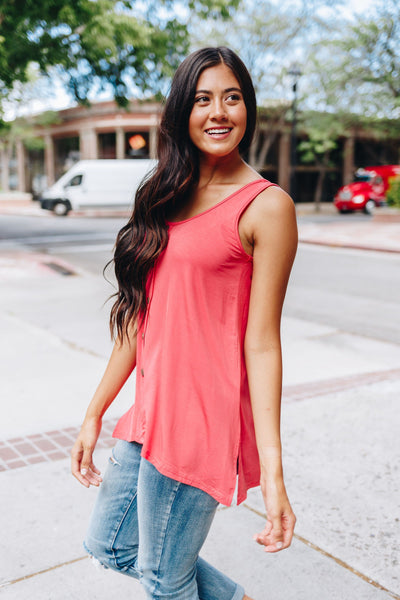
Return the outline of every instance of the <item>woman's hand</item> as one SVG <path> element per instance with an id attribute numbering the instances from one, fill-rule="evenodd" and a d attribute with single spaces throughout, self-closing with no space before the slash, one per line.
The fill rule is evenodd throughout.
<path id="1" fill-rule="evenodd" d="M 284 485 L 283 480 L 277 481 L 270 481 L 262 477 L 261 482 L 261 488 L 267 513 L 267 521 L 264 530 L 260 533 L 254 535 L 253 539 L 265 547 L 266 552 L 273 553 L 286 548 L 291 544 L 296 518 L 291 507 Z"/>
<path id="2" fill-rule="evenodd" d="M 86 418 L 82 426 L 81 430 L 71 452 L 71 472 L 81 484 L 88 488 L 92 485 L 99 486 L 102 480 L 100 472 L 95 466 L 93 462 L 93 454 L 101 429 L 102 423 L 101 419 L 95 418 Z"/>

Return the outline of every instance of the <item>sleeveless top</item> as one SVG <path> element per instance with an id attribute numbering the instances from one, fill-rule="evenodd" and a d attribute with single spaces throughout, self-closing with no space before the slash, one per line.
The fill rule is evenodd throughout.
<path id="1" fill-rule="evenodd" d="M 135 404 L 117 423 L 113 437 L 142 444 L 142 456 L 149 461 L 164 475 L 203 490 L 224 505 L 231 505 L 238 475 L 237 504 L 245 500 L 249 488 L 259 485 L 260 471 L 244 357 L 244 339 L 247 321 L 252 271 L 252 257 L 243 250 L 238 230 L 239 217 L 258 194 L 273 184 L 263 179 L 258 179 L 246 185 L 204 212 L 183 221 L 169 223 L 169 239 L 148 280 L 148 311 L 137 337 L 136 389 Z"/>

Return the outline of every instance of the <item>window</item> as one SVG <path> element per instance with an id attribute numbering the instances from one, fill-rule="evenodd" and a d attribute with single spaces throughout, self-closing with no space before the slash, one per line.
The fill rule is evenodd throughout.
<path id="1" fill-rule="evenodd" d="M 81 174 L 77 175 L 75 175 L 66 185 L 65 187 L 79 186 L 82 183 L 83 175 Z"/>

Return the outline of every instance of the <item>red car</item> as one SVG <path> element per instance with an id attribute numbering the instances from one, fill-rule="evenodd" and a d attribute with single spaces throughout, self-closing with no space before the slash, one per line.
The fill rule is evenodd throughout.
<path id="1" fill-rule="evenodd" d="M 334 198 L 334 204 L 340 213 L 350 212 L 356 210 L 362 210 L 370 215 L 376 206 L 381 206 L 386 204 L 386 192 L 389 186 L 389 179 L 392 177 L 400 176 L 400 165 L 387 165 L 381 166 L 361 168 L 356 171 L 356 180 L 352 183 L 340 188 Z"/>

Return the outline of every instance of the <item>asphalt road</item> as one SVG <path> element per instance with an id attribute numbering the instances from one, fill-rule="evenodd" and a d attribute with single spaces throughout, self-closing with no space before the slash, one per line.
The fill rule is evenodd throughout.
<path id="1" fill-rule="evenodd" d="M 400 255 L 326 247 L 300 245 L 292 275 L 284 309 L 286 315 L 336 327 L 342 330 L 375 339 L 400 344 L 400 277 Z M 98 218 L 80 217 L 57 219 L 50 214 L 42 217 L 18 216 L 2 216 L 0 223 L 0 251 L 20 250 L 40 252 L 60 257 L 78 269 L 83 269 L 101 276 L 104 265 L 110 260 L 116 234 L 127 219 L 114 217 Z M 370 219 L 366 216 L 356 215 L 357 219 Z M 324 217 L 324 220 L 344 217 Z M 306 220 L 319 218 L 309 216 Z"/>
<path id="2" fill-rule="evenodd" d="M 296 259 L 285 303 L 285 314 L 291 316 L 334 327 L 344 331 L 379 340 L 400 344 L 400 255 L 378 252 L 306 245 L 300 245 Z"/>

